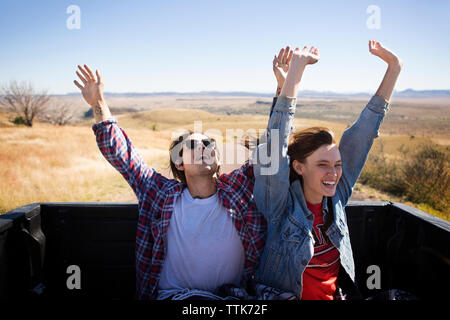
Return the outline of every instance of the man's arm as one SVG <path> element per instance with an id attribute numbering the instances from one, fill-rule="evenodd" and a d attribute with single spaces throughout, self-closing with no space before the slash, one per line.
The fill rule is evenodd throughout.
<path id="1" fill-rule="evenodd" d="M 370 40 L 369 45 L 369 51 L 374 55 L 379 57 L 389 65 L 384 77 L 378 89 L 367 105 L 361 113 L 357 121 L 349 128 L 344 132 L 339 145 L 343 167 L 343 173 L 337 187 L 337 191 L 344 206 L 350 197 L 354 186 L 363 168 L 374 140 L 379 134 L 379 128 L 388 109 L 388 105 L 397 80 L 402 67 L 402 63 L 396 55 L 378 42 Z"/>
<path id="2" fill-rule="evenodd" d="M 77 66 L 81 72 L 76 72 L 84 86 L 80 85 L 77 81 L 74 81 L 75 85 L 81 90 L 83 97 L 89 105 L 93 108 L 96 123 L 92 127 L 95 134 L 98 147 L 107 161 L 124 177 L 135 193 L 139 201 L 145 196 L 151 196 L 151 193 L 161 189 L 168 179 L 160 175 L 153 169 L 147 166 L 133 145 L 130 139 L 123 129 L 117 125 L 117 120 L 112 116 L 103 96 L 103 85 L 102 78 L 98 70 L 96 69 L 97 79 L 95 79 L 93 72 L 86 64 L 84 68 Z"/>
<path id="3" fill-rule="evenodd" d="M 95 77 L 91 69 L 85 64 L 83 69 L 79 64 L 78 67 L 81 72 L 81 74 L 77 69 L 76 73 L 82 82 L 83 82 L 84 86 L 80 85 L 78 81 L 74 79 L 74 84 L 81 90 L 83 97 L 88 104 L 93 108 L 95 120 L 97 123 L 101 121 L 105 120 L 111 117 L 111 114 L 109 108 L 104 99 L 103 95 L 103 91 L 104 85 L 102 81 L 102 78 L 98 70 L 96 70 L 97 80 Z"/>
<path id="4" fill-rule="evenodd" d="M 290 46 L 286 46 L 286 48 L 282 48 L 279 53 L 278 56 L 274 55 L 273 65 L 273 69 L 275 77 L 277 82 L 276 98 L 280 95 L 282 88 L 286 79 L 287 73 L 289 69 L 289 65 L 293 55 L 293 51 Z"/>
<path id="5" fill-rule="evenodd" d="M 286 48 L 282 48 L 279 53 L 280 54 L 274 56 L 273 65 L 273 70 L 277 83 L 276 95 L 273 99 L 273 102 L 270 110 L 269 119 L 272 114 L 274 108 L 278 97 L 280 94 L 286 78 L 289 67 L 290 62 L 292 59 L 293 51 L 290 46 L 286 46 Z"/>

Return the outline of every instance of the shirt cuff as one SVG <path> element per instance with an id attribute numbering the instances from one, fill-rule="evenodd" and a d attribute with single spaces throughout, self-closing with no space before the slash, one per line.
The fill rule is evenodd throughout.
<path id="1" fill-rule="evenodd" d="M 117 119 L 113 117 L 111 117 L 107 119 L 99 122 L 92 125 L 92 129 L 96 134 L 100 127 L 110 124 L 114 124 L 117 123 Z"/>
<path id="2" fill-rule="evenodd" d="M 296 98 L 292 98 L 284 96 L 279 96 L 277 99 L 276 106 L 275 104 L 274 111 L 279 111 L 294 112 L 296 107 Z"/>
<path id="3" fill-rule="evenodd" d="M 388 110 L 389 110 L 389 102 L 384 99 L 383 97 L 374 95 L 370 100 L 368 104 L 368 108 L 375 112 L 385 115 Z"/>

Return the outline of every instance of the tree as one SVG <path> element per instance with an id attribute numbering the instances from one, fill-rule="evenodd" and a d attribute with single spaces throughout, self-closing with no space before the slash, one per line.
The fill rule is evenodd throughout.
<path id="1" fill-rule="evenodd" d="M 74 109 L 72 108 L 70 103 L 59 99 L 52 99 L 53 102 L 47 113 L 43 115 L 43 119 L 51 123 L 51 124 L 63 126 L 71 122 L 74 116 Z"/>
<path id="2" fill-rule="evenodd" d="M 41 115 L 45 112 L 50 98 L 46 90 L 36 92 L 32 84 L 28 82 L 23 81 L 19 83 L 15 81 L 10 81 L 9 85 L 3 85 L 0 91 L 0 105 L 16 113 L 23 118 L 24 124 L 31 127 L 36 116 Z"/>

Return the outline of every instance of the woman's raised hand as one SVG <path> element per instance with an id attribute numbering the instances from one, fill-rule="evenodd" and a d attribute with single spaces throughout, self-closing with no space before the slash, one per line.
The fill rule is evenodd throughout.
<path id="1" fill-rule="evenodd" d="M 369 40 L 369 50 L 373 55 L 377 56 L 387 63 L 388 67 L 384 77 L 375 95 L 383 98 L 387 101 L 390 101 L 396 82 L 401 71 L 403 65 L 401 60 L 391 51 L 387 48 L 383 47 L 381 43 L 374 40 Z"/>
<path id="2" fill-rule="evenodd" d="M 303 64 L 314 64 L 318 62 L 320 58 L 319 51 L 319 49 L 313 46 L 311 47 L 309 51 L 308 50 L 307 46 L 305 46 L 300 52 L 300 48 L 296 48 L 293 55 L 293 61 L 296 60 L 296 63 Z"/>
<path id="3" fill-rule="evenodd" d="M 87 103 L 93 107 L 104 103 L 103 93 L 103 89 L 104 85 L 103 86 L 102 78 L 98 70 L 96 70 L 97 79 L 94 74 L 90 68 L 85 64 L 84 68 L 78 64 L 78 67 L 81 72 L 81 74 L 77 69 L 76 73 L 82 82 L 83 82 L 84 86 L 83 86 L 76 80 L 74 80 L 74 84 L 81 90 L 83 97 Z"/>
<path id="4" fill-rule="evenodd" d="M 306 46 L 301 50 L 297 47 L 293 53 L 285 83 L 284 84 L 281 93 L 282 96 L 291 97 L 296 97 L 303 72 L 307 64 L 314 64 L 318 62 L 320 58 L 319 49 L 313 46 L 308 50 Z"/>
<path id="5" fill-rule="evenodd" d="M 373 55 L 377 56 L 387 63 L 388 65 L 393 66 L 397 66 L 401 67 L 402 63 L 395 53 L 384 47 L 383 47 L 381 43 L 377 41 L 373 40 L 369 40 L 369 50 Z"/>

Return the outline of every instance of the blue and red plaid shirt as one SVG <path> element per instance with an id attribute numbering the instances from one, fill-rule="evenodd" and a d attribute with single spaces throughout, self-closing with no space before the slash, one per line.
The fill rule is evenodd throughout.
<path id="1" fill-rule="evenodd" d="M 166 238 L 169 224 L 177 197 L 182 193 L 186 185 L 174 179 L 168 179 L 146 165 L 124 130 L 117 125 L 117 120 L 112 117 L 92 126 L 99 149 L 110 164 L 121 173 L 133 190 L 137 197 L 139 214 L 136 238 L 136 299 L 151 299 L 156 297 L 158 284 L 166 255 Z M 217 189 L 219 200 L 229 213 L 241 239 L 245 253 L 244 276 L 243 281 L 251 279 L 256 271 L 265 244 L 267 227 L 264 216 L 258 211 L 252 195 L 254 183 L 253 166 L 248 163 L 228 174 L 222 174 L 217 181 Z"/>

